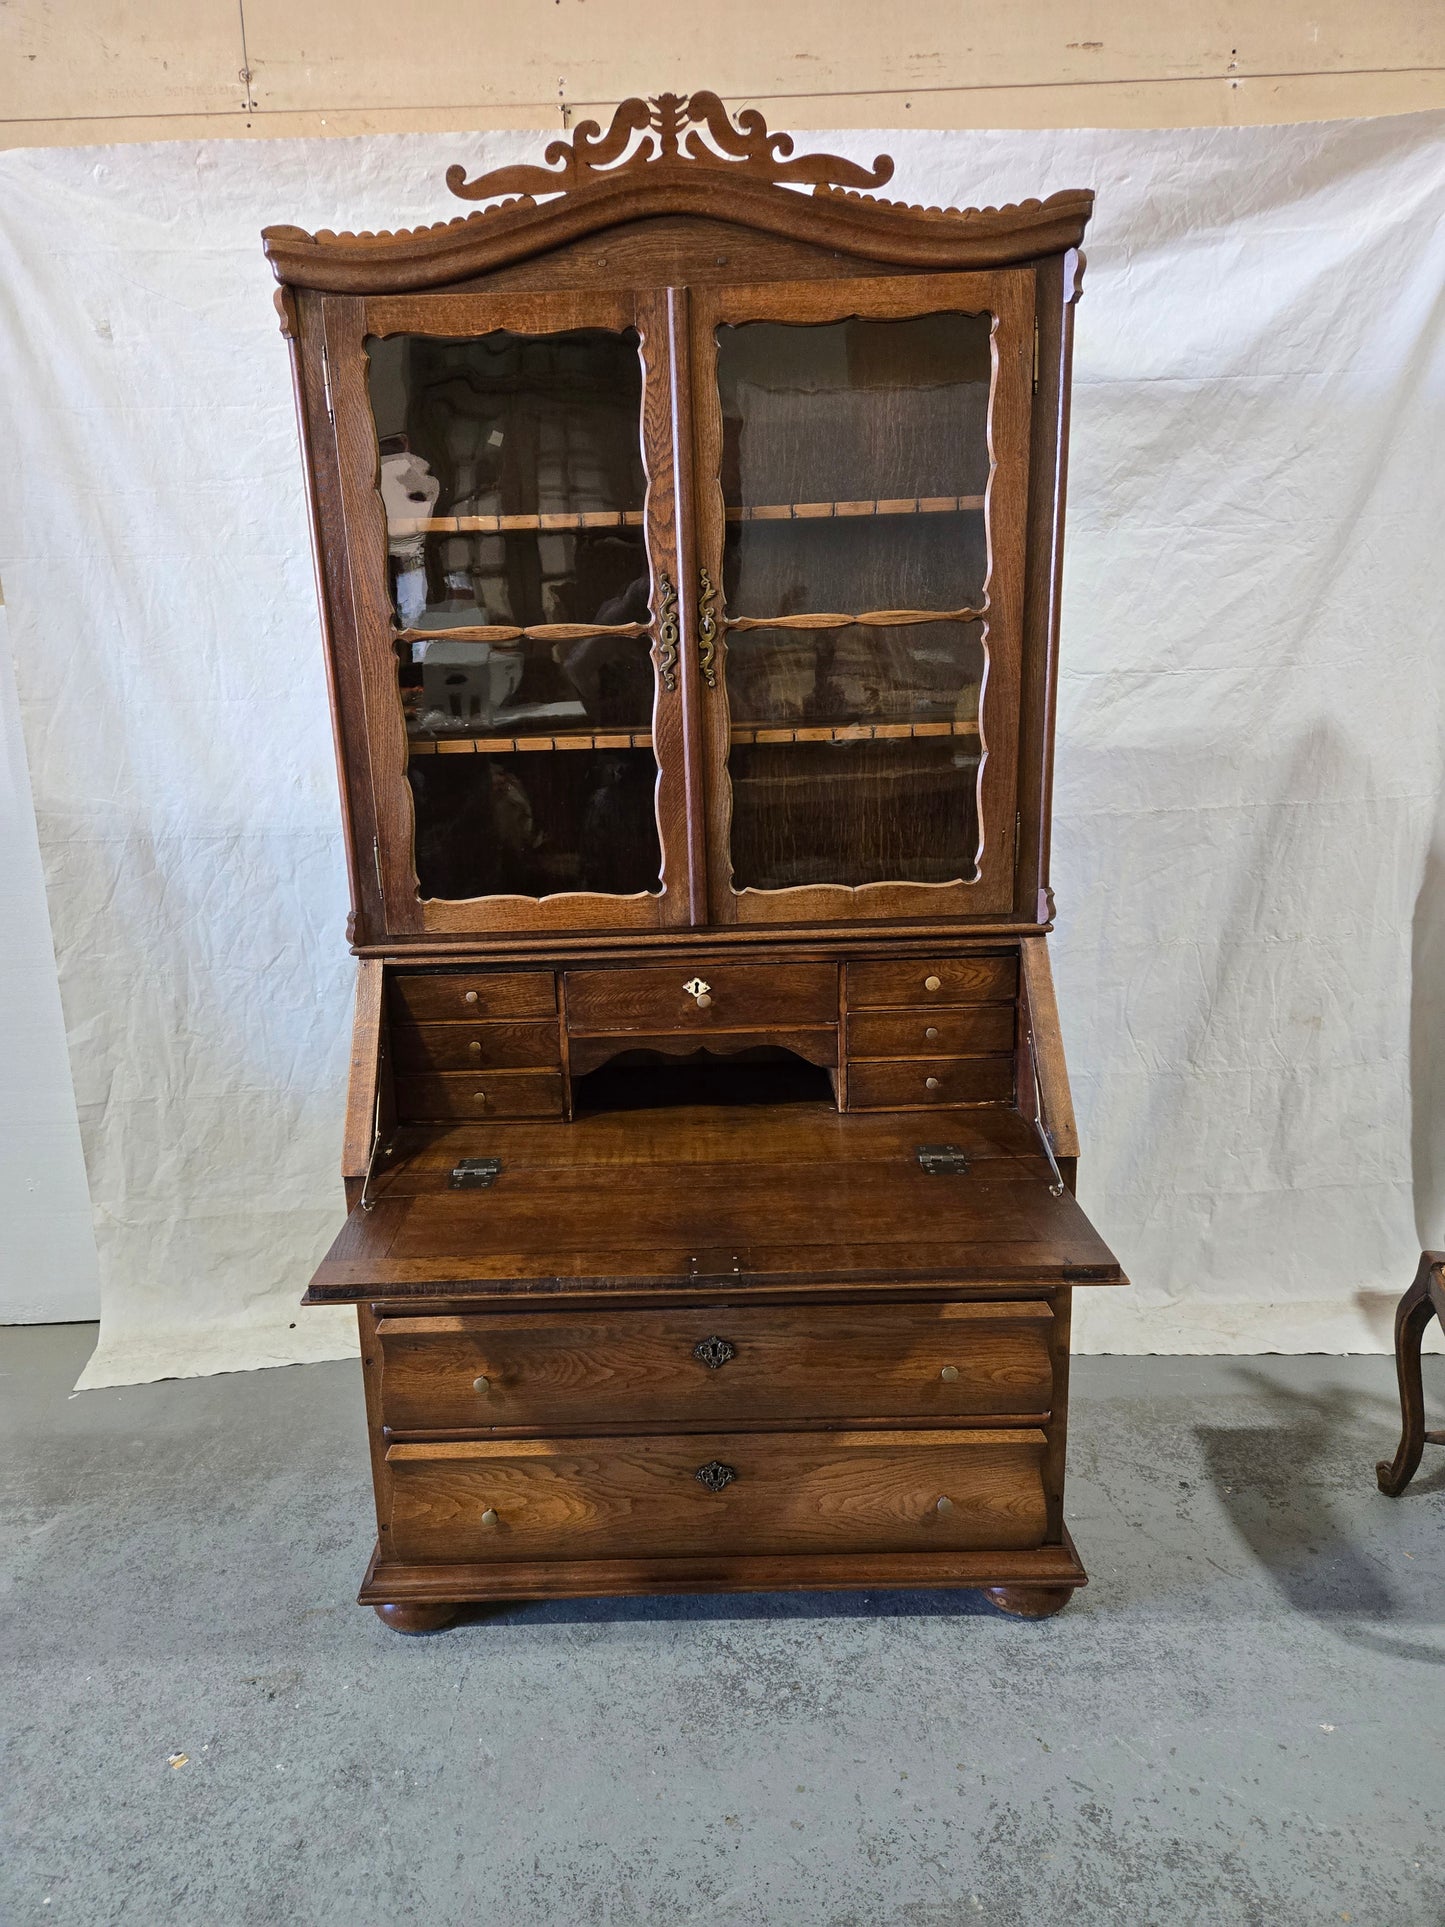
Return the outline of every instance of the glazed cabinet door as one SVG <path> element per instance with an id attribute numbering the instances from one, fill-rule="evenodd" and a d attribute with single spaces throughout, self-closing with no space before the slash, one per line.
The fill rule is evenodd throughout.
<path id="1" fill-rule="evenodd" d="M 334 435 L 364 717 L 364 741 L 375 807 L 374 840 L 356 859 L 377 866 L 388 935 L 554 929 L 649 929 L 687 919 L 689 886 L 683 772 L 670 332 L 664 298 L 600 290 L 590 293 L 329 297 L 322 304 L 326 398 Z"/>
<path id="2" fill-rule="evenodd" d="M 693 291 L 690 295 L 702 726 L 706 758 L 710 911 L 715 923 L 1004 914 L 1013 906 L 1022 614 L 1034 336 L 1034 279 L 1030 268 Z"/>

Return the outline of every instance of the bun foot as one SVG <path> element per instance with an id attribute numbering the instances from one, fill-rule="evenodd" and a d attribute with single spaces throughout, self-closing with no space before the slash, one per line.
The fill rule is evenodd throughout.
<path id="1" fill-rule="evenodd" d="M 457 1615 L 460 1607 L 447 1603 L 405 1603 L 388 1602 L 377 1604 L 374 1609 L 379 1619 L 393 1630 L 405 1634 L 423 1634 L 437 1631 L 449 1625 Z"/>
<path id="2" fill-rule="evenodd" d="M 1075 1588 L 1066 1586 L 1002 1585 L 984 1589 L 991 1603 L 1002 1612 L 1021 1618 L 1040 1619 L 1055 1615 L 1069 1603 Z"/>

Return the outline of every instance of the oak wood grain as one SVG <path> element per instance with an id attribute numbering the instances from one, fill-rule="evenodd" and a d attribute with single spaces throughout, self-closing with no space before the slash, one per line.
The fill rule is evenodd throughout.
<path id="1" fill-rule="evenodd" d="M 560 1038 L 557 1020 L 540 1019 L 467 1023 L 394 1024 L 392 1034 L 393 1063 L 401 1072 L 440 1072 L 485 1069 L 560 1069 Z"/>
<path id="2" fill-rule="evenodd" d="M 823 963 L 782 966 L 725 963 L 689 968 L 686 962 L 671 966 L 632 969 L 574 970 L 567 971 L 568 1021 L 571 1032 L 674 1029 L 699 1036 L 712 1030 L 758 1029 L 770 1026 L 793 1027 L 830 1023 L 836 1016 L 837 968 Z M 707 984 L 705 1005 L 684 987 L 699 980 Z"/>

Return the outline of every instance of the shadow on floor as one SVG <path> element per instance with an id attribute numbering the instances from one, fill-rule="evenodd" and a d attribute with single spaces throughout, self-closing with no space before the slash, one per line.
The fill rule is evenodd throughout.
<path id="1" fill-rule="evenodd" d="M 1417 1604 L 1407 1602 L 1392 1581 L 1384 1550 L 1375 1551 L 1346 1519 L 1371 1506 L 1390 1507 L 1426 1503 L 1445 1489 L 1445 1452 L 1426 1462 L 1404 1498 L 1392 1501 L 1376 1490 L 1375 1461 L 1392 1456 L 1398 1433 L 1398 1407 L 1392 1407 L 1392 1430 L 1374 1444 L 1382 1400 L 1372 1392 L 1340 1384 L 1310 1391 L 1285 1387 L 1267 1373 L 1238 1364 L 1232 1375 L 1276 1417 L 1263 1425 L 1195 1428 L 1205 1470 L 1237 1535 L 1275 1582 L 1289 1606 L 1326 1626 L 1351 1644 L 1394 1656 L 1445 1666 L 1445 1647 L 1407 1640 L 1353 1622 L 1445 1624 L 1445 1602 L 1423 1614 Z M 1428 1525 L 1433 1534 L 1438 1523 L 1433 1505 Z"/>
<path id="2" fill-rule="evenodd" d="M 920 1620 L 935 1618 L 1011 1617 L 1000 1613 L 977 1591 L 891 1591 L 879 1590 L 841 1592 L 697 1595 L 666 1595 L 521 1602 L 496 1607 L 480 1605 L 466 1609 L 454 1624 L 523 1622 L 530 1625 L 713 1623 L 764 1621 L 774 1624 L 865 1618 Z"/>

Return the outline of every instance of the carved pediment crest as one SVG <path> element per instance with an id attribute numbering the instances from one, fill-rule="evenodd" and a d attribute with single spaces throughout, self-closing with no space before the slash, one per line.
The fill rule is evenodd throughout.
<path id="1" fill-rule="evenodd" d="M 760 111 L 745 108 L 731 117 L 718 94 L 701 90 L 685 96 L 665 92 L 651 99 L 630 98 L 619 105 L 605 134 L 594 120 L 578 122 L 570 139 L 549 143 L 542 165 L 520 164 L 499 168 L 468 182 L 464 165 L 449 167 L 445 180 L 452 193 L 465 200 L 480 201 L 509 196 L 545 196 L 573 191 L 600 178 L 609 180 L 662 170 L 703 168 L 764 184 L 859 189 L 881 186 L 891 178 L 895 166 L 890 156 L 877 155 L 871 168 L 825 152 L 793 157 L 794 140 L 785 132 L 770 132 Z"/>

